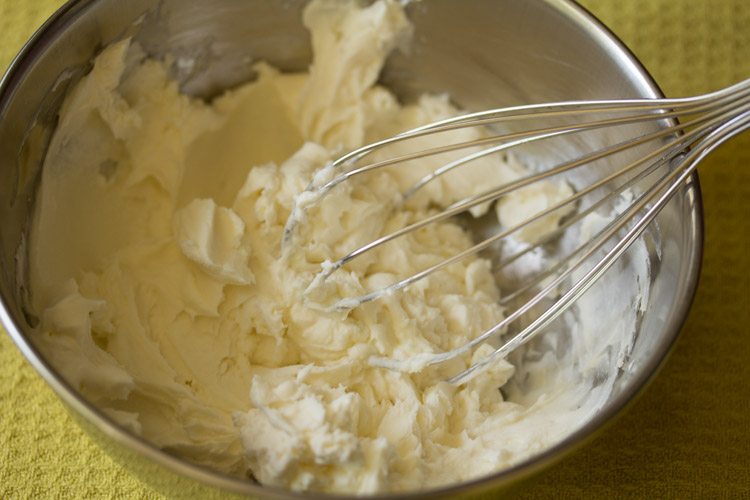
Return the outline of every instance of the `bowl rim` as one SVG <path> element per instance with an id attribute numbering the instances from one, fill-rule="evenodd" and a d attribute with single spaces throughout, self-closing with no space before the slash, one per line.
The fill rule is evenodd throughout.
<path id="1" fill-rule="evenodd" d="M 617 416 L 641 393 L 663 365 L 673 347 L 686 320 L 697 290 L 703 254 L 704 236 L 703 205 L 698 172 L 692 174 L 688 188 L 692 191 L 694 250 L 690 255 L 686 284 L 675 299 L 676 307 L 670 323 L 664 327 L 668 332 L 640 370 L 623 390 L 586 424 L 555 445 L 508 468 L 463 482 L 426 490 L 410 492 L 371 495 L 366 497 L 376 499 L 409 498 L 413 499 L 440 496 L 451 496 L 470 491 L 478 491 L 506 485 L 534 474 L 556 462 L 591 439 Z M 0 292 L 0 321 L 21 353 L 62 401 L 68 410 L 73 410 L 98 430 L 117 443 L 163 467 L 184 477 L 231 492 L 273 498 L 309 498 L 312 494 L 256 484 L 211 470 L 171 455 L 142 438 L 122 428 L 79 394 L 54 370 L 21 331 L 7 306 L 8 299 Z M 579 26 L 612 57 L 631 70 L 631 74 L 644 96 L 656 98 L 665 96 L 650 74 L 629 48 L 605 25 L 588 10 L 574 0 L 538 0 L 564 15 Z M 0 117 L 14 91 L 21 83 L 25 74 L 63 28 L 78 15 L 101 0 L 68 0 L 40 26 L 12 60 L 0 81 Z M 317 498 L 363 498 L 355 495 L 329 493 L 324 494 L 314 493 Z"/>

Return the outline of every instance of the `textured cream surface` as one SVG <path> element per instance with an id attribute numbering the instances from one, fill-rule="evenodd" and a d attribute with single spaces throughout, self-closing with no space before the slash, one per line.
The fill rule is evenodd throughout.
<path id="1" fill-rule="evenodd" d="M 543 448 L 564 431 L 544 425 L 518 432 L 527 408 L 504 401 L 498 389 L 514 373 L 511 365 L 501 360 L 479 379 L 457 388 L 440 381 L 471 364 L 471 355 L 410 375 L 368 365 L 371 356 L 400 358 L 454 348 L 501 320 L 502 312 L 488 261 L 469 258 L 399 293 L 348 312 L 327 312 L 325 304 L 376 289 L 433 264 L 471 245 L 469 237 L 454 223 L 435 224 L 362 258 L 331 277 L 307 299 L 302 294 L 323 263 L 426 214 L 430 202 L 445 205 L 485 187 L 488 177 L 498 182 L 517 175 L 522 168 L 490 156 L 458 176 L 437 180 L 403 210 L 392 210 L 398 191 L 406 189 L 444 158 L 342 184 L 311 209 L 299 227 L 294 250 L 281 259 L 281 236 L 297 195 L 336 152 L 457 113 L 445 96 L 424 96 L 414 105 L 401 106 L 389 91 L 374 84 L 387 54 L 409 38 L 410 26 L 398 4 L 384 1 L 362 9 L 351 3 L 319 1 L 306 8 L 304 20 L 311 31 L 315 56 L 309 74 L 283 74 L 264 64 L 258 64 L 258 80 L 224 94 L 209 105 L 182 95 L 161 62 L 145 59 L 138 47 L 124 41 L 107 48 L 65 103 L 44 170 L 31 243 L 33 306 L 42 318 L 36 338 L 51 361 L 78 390 L 122 424 L 164 448 L 231 474 L 252 474 L 263 483 L 302 489 L 361 492 L 408 489 L 454 482 L 495 470 Z M 477 138 L 480 130 L 456 132 L 460 141 Z M 473 354 L 475 360 L 491 350 L 487 345 Z"/>

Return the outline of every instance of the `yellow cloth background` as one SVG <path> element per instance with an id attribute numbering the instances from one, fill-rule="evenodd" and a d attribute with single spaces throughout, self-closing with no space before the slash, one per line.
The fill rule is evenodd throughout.
<path id="1" fill-rule="evenodd" d="M 687 498 L 691 497 L 750 496 L 750 338 L 750 133 L 744 134 L 710 157 L 700 169 L 706 216 L 706 249 L 701 281 L 694 306 L 674 352 L 655 381 L 628 411 L 589 443 L 533 480 L 524 494 L 530 496 Z M 93 444 L 68 415 L 56 397 L 15 348 L 7 335 L 0 333 L 0 498 L 166 498 L 192 498 L 198 493 L 165 485 L 158 492 L 124 471 Z M 682 96 L 712 90 L 750 76 L 750 3 L 746 0 L 586 0 L 582 3 L 605 22 L 636 54 L 669 96 Z M 0 69 L 4 69 L 26 39 L 61 4 L 61 0 L 0 0 Z"/>

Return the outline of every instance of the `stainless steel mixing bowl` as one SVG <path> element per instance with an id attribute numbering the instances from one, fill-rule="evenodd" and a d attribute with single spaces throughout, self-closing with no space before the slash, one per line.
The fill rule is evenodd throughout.
<path id="1" fill-rule="evenodd" d="M 262 58 L 285 70 L 303 70 L 310 61 L 309 38 L 299 19 L 303 0 L 75 0 L 68 3 L 42 27 L 17 57 L 0 85 L 0 287 L 2 321 L 17 346 L 87 430 L 122 464 L 155 485 L 194 480 L 235 492 L 283 498 L 299 495 L 220 475 L 170 455 L 118 427 L 67 385 L 30 342 L 28 335 L 36 320 L 26 309 L 26 239 L 41 163 L 65 92 L 89 69 L 92 58 L 109 42 L 132 35 L 156 58 L 170 53 L 178 61 L 188 58 L 195 64 L 174 66 L 174 73 L 187 93 L 208 98 L 252 77 L 251 63 Z M 468 109 L 552 100 L 661 95 L 656 85 L 627 49 L 592 16 L 574 3 L 566 0 L 434 0 L 409 3 L 408 10 L 416 29 L 411 51 L 391 57 L 382 79 L 404 99 L 422 92 L 449 92 L 456 102 Z M 650 300 L 635 342 L 608 402 L 592 419 L 558 445 L 514 467 L 483 478 L 431 492 L 449 495 L 507 486 L 570 450 L 619 412 L 647 382 L 668 353 L 685 318 L 696 287 L 702 248 L 701 203 L 695 178 L 659 217 L 661 262 L 653 271 Z"/>

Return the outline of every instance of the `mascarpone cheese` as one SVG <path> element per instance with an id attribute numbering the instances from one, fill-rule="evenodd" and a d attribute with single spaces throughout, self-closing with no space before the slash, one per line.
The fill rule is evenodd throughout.
<path id="1" fill-rule="evenodd" d="M 312 177 L 340 152 L 458 112 L 444 95 L 424 95 L 416 103 L 401 105 L 389 90 L 375 83 L 387 54 L 408 40 L 411 29 L 400 3 L 380 0 L 364 8 L 353 2 L 315 0 L 305 9 L 304 22 L 311 32 L 314 57 L 309 73 L 285 74 L 264 63 L 257 64 L 257 79 L 206 103 L 181 94 L 164 63 L 147 58 L 136 45 L 124 40 L 105 49 L 65 102 L 43 171 L 30 242 L 32 303 L 41 320 L 35 336 L 44 353 L 74 387 L 115 420 L 164 449 L 226 473 L 255 476 L 261 483 L 305 490 L 365 493 L 434 487 L 487 474 L 532 455 L 560 439 L 582 416 L 577 407 L 544 406 L 553 395 L 539 395 L 525 405 L 505 401 L 498 389 L 514 374 L 514 367 L 504 359 L 462 387 L 441 382 L 491 351 L 491 346 L 413 374 L 370 365 L 370 358 L 408 359 L 419 353 L 439 353 L 461 345 L 504 317 L 488 260 L 468 258 L 402 291 L 343 313 L 317 306 L 380 288 L 471 246 L 469 234 L 451 222 L 435 224 L 366 255 L 332 275 L 305 300 L 304 292 L 322 265 L 381 235 L 426 215 L 432 204 L 447 204 L 523 174 L 523 166 L 493 155 L 431 183 L 403 209 L 392 211 L 398 194 L 447 159 L 428 159 L 345 182 L 309 208 L 297 230 L 294 249 L 281 259 L 281 241 L 288 216 Z M 564 187 L 549 185 L 520 200 L 510 197 L 497 208 L 502 221 L 515 221 L 514 205 L 542 205 L 567 193 Z M 452 131 L 458 141 L 481 137 L 481 130 Z M 424 137 L 421 146 L 428 147 L 441 139 Z"/>

